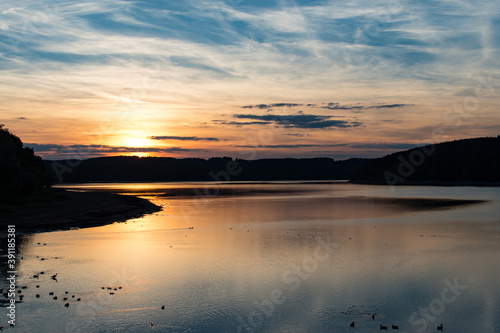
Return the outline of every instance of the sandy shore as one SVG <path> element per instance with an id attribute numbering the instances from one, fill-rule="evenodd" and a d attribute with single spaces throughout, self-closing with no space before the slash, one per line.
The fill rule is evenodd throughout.
<path id="1" fill-rule="evenodd" d="M 0 233 L 6 232 L 6 225 L 11 224 L 16 225 L 16 233 L 31 233 L 97 226 L 139 217 L 162 209 L 147 200 L 138 197 L 98 192 L 76 192 L 64 191 L 59 200 L 47 202 L 39 202 L 20 205 L 9 206 L 6 212 L 0 212 L 0 225 L 2 229 Z"/>

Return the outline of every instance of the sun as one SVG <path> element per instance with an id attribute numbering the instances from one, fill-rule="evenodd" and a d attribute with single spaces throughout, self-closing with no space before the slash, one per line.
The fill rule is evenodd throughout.
<path id="1" fill-rule="evenodd" d="M 123 146 L 129 148 L 130 152 L 125 155 L 131 156 L 142 157 L 146 157 L 150 156 L 150 152 L 140 152 L 141 148 L 146 148 L 151 146 L 151 141 L 148 139 L 144 137 L 136 136 L 130 136 L 123 138 L 121 141 L 121 146 Z M 139 151 L 132 151 L 136 148 Z"/>
<path id="2" fill-rule="evenodd" d="M 132 153 L 129 155 L 127 156 L 133 156 L 142 158 L 145 157 L 150 157 L 150 154 L 148 153 L 142 153 L 138 152 L 140 153 Z"/>
<path id="3" fill-rule="evenodd" d="M 135 137 L 128 137 L 123 140 L 125 147 L 132 147 L 137 148 L 142 147 L 146 147 L 151 144 L 149 140 L 145 138 Z"/>

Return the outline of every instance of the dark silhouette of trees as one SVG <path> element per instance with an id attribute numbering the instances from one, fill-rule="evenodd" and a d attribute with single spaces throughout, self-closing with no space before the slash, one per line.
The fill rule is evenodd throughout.
<path id="1" fill-rule="evenodd" d="M 44 164 L 41 158 L 35 155 L 33 149 L 24 147 L 20 138 L 13 134 L 0 123 L 0 199 L 4 199 L 13 196 L 28 193 L 45 186 L 50 186 Z"/>
<path id="2" fill-rule="evenodd" d="M 500 181 L 500 136 L 494 137 L 473 138 L 458 140 L 420 147 L 392 154 L 373 160 L 362 167 L 352 175 L 351 182 L 373 184 L 407 185 L 414 184 L 445 184 L 449 183 L 466 184 L 496 183 Z"/>
<path id="3" fill-rule="evenodd" d="M 336 161 L 330 158 L 318 158 L 296 159 L 292 158 L 249 160 L 238 159 L 234 160 L 229 157 L 215 157 L 207 160 L 199 158 L 190 158 L 180 159 L 164 157 L 147 157 L 120 156 L 116 157 L 104 157 L 82 160 L 77 163 L 73 160 L 67 161 L 44 161 L 53 174 L 53 179 L 62 178 L 63 182 L 69 183 L 80 182 L 109 182 L 130 181 L 143 182 L 166 181 L 254 181 L 277 180 L 330 180 L 349 179 L 353 171 L 368 161 L 367 159 L 352 159 L 344 161 Z M 57 178 L 55 165 L 67 166 L 67 170 L 72 170 Z M 72 164 L 77 167 L 71 168 Z"/>
<path id="4" fill-rule="evenodd" d="M 26 193 L 45 186 L 50 188 L 50 183 L 59 179 L 66 183 L 108 182 L 215 181 L 321 180 L 334 180 L 349 179 L 355 183 L 382 184 L 396 185 L 450 183 L 500 183 L 500 137 L 478 138 L 459 140 L 421 147 L 395 153 L 376 159 L 350 159 L 342 161 L 336 161 L 330 158 L 289 158 L 253 160 L 233 159 L 229 157 L 214 157 L 207 160 L 199 158 L 189 158 L 179 159 L 167 157 L 151 157 L 143 158 L 131 156 L 104 157 L 81 160 L 42 161 L 32 149 L 24 147 L 21 140 L 0 125 L 0 199 L 13 195 Z M 62 177 L 57 173 L 62 164 L 65 171 Z"/>

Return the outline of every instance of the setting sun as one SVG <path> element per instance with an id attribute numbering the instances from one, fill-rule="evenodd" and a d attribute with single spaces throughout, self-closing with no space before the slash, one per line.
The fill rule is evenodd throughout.
<path id="1" fill-rule="evenodd" d="M 129 156 L 141 157 L 148 157 L 152 156 L 148 153 L 133 153 L 128 155 Z"/>
<path id="2" fill-rule="evenodd" d="M 137 137 L 128 137 L 123 140 L 123 146 L 132 147 L 144 147 L 151 146 L 151 141 L 145 138 Z"/>

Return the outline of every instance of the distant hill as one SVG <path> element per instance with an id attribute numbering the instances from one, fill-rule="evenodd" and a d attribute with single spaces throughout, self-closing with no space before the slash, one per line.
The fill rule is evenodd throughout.
<path id="1" fill-rule="evenodd" d="M 78 160 L 44 161 L 51 173 L 55 182 L 69 183 L 100 182 L 122 182 L 195 181 L 242 181 L 265 180 L 332 180 L 349 179 L 354 171 L 369 161 L 368 159 L 351 159 L 343 161 L 338 161 L 328 158 L 295 159 L 291 158 L 279 159 L 244 160 L 240 159 L 233 160 L 228 157 L 204 159 L 196 158 L 179 159 L 163 157 L 142 157 L 121 156 L 117 157 L 107 157 Z"/>
<path id="2" fill-rule="evenodd" d="M 439 184 L 476 185 L 496 183 L 500 183 L 500 136 L 490 137 L 466 139 L 419 147 L 405 151 L 394 153 L 371 161 L 352 174 L 350 181 L 354 183 L 398 185 L 425 184 Z"/>
<path id="3" fill-rule="evenodd" d="M 12 133 L 2 125 L 0 123 L 0 202 L 7 198 L 32 192 L 45 186 L 49 186 L 44 164 L 41 158 L 35 155 L 33 149 L 28 148 L 23 146 L 21 139 Z"/>

